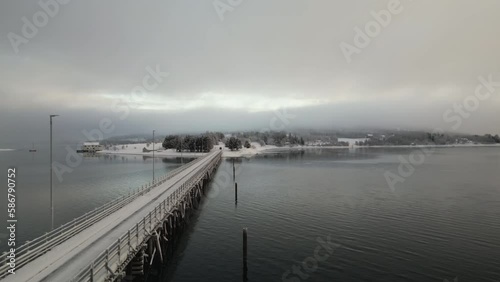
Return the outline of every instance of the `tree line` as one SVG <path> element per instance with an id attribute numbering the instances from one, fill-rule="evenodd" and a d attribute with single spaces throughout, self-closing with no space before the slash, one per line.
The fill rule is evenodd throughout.
<path id="1" fill-rule="evenodd" d="M 478 144 L 489 144 L 500 143 L 500 138 L 498 135 L 486 134 L 481 136 L 479 135 L 465 135 L 440 133 L 420 132 L 405 132 L 403 133 L 393 134 L 387 137 L 383 138 L 379 136 L 375 136 L 364 141 L 356 142 L 356 145 L 365 146 L 388 145 L 447 145 L 471 143 Z"/>
<path id="2" fill-rule="evenodd" d="M 166 136 L 162 144 L 163 148 L 168 149 L 174 149 L 178 152 L 184 151 L 193 152 L 208 152 L 212 149 L 214 145 L 218 143 L 224 136 L 223 134 L 218 132 L 216 133 L 207 132 L 207 133 L 200 135 L 187 135 L 183 136 L 179 135 L 170 135 Z"/>
<path id="3" fill-rule="evenodd" d="M 240 132 L 233 133 L 234 137 L 241 139 L 251 142 L 258 142 L 261 146 L 268 145 L 274 145 L 279 147 L 289 145 L 305 145 L 304 137 L 297 136 L 297 134 L 288 133 L 284 131 L 269 131 L 263 132 L 253 131 L 244 132 L 240 133 Z"/>

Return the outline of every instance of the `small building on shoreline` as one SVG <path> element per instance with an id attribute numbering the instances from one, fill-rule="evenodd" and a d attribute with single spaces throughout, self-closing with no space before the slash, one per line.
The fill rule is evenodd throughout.
<path id="1" fill-rule="evenodd" d="M 95 152 L 104 150 L 104 146 L 102 145 L 98 142 L 84 142 L 82 146 L 80 151 L 83 152 Z"/>

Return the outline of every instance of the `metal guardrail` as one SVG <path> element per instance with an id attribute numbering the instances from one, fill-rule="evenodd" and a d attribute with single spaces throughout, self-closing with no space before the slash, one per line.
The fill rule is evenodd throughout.
<path id="1" fill-rule="evenodd" d="M 107 203 L 88 212 L 81 216 L 76 218 L 69 222 L 64 224 L 53 230 L 24 244 L 16 249 L 16 268 L 18 269 L 44 254 L 63 242 L 114 212 L 118 210 L 134 200 L 138 197 L 148 192 L 152 189 L 164 183 L 186 169 L 201 161 L 205 157 L 201 157 L 162 176 L 147 184 L 142 186 L 135 191 Z M 7 270 L 9 268 L 7 255 L 9 254 L 5 252 L 0 257 L 0 262 L 4 262 L 0 266 L 0 280 L 8 275 Z"/>
<path id="2" fill-rule="evenodd" d="M 191 177 L 175 191 L 159 204 L 138 223 L 119 238 L 105 250 L 89 265 L 78 273 L 71 281 L 78 282 L 111 281 L 108 279 L 118 272 L 123 263 L 129 259 L 131 254 L 135 255 L 142 246 L 145 239 L 152 235 L 156 228 L 168 214 L 170 214 L 183 198 L 189 190 L 204 177 L 205 173 L 219 163 L 222 153 L 217 151 L 216 157 L 211 160 L 204 168 Z"/>

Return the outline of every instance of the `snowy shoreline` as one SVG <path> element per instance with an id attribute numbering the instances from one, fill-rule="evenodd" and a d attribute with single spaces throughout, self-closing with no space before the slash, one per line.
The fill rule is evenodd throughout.
<path id="1" fill-rule="evenodd" d="M 279 147 L 267 145 L 262 147 L 259 143 L 253 142 L 251 144 L 252 148 L 243 148 L 237 151 L 232 151 L 225 147 L 224 143 L 220 143 L 213 148 L 212 151 L 219 150 L 223 151 L 222 157 L 226 158 L 243 157 L 249 157 L 260 154 L 265 151 L 276 149 L 284 149 Z M 152 143 L 148 148 L 144 142 L 140 144 L 121 145 L 126 147 L 122 149 L 120 145 L 117 150 L 105 150 L 97 152 L 99 154 L 106 154 L 110 155 L 114 154 L 119 155 L 132 155 L 153 156 L 153 152 L 143 152 L 143 148 L 150 150 L 153 148 Z M 198 157 L 206 154 L 207 153 L 191 152 L 178 152 L 173 149 L 164 150 L 161 143 L 155 143 L 155 148 L 160 148 L 155 150 L 154 157 Z M 287 149 L 294 149 L 292 148 L 284 148 Z"/>
<path id="2" fill-rule="evenodd" d="M 262 146 L 256 142 L 251 142 L 251 148 L 243 148 L 237 151 L 231 151 L 222 143 L 217 144 L 212 151 L 217 150 L 223 150 L 222 158 L 227 158 L 250 157 L 265 153 L 271 153 L 306 150 L 329 149 L 354 149 L 377 148 L 428 148 L 432 147 L 443 148 L 462 148 L 485 147 L 500 147 L 500 144 L 464 144 L 442 145 L 392 145 L 368 146 L 314 146 L 276 147 L 278 146 L 268 145 Z M 152 144 L 147 148 L 145 143 L 140 144 L 134 144 L 122 145 L 126 147 L 115 150 L 105 150 L 97 152 L 99 154 L 134 155 L 153 156 L 153 152 L 145 152 L 141 151 L 146 147 L 148 150 L 152 150 Z M 173 149 L 164 150 L 161 143 L 156 143 L 154 148 L 160 148 L 155 150 L 154 157 L 199 157 L 207 153 L 185 152 L 179 153 Z"/>

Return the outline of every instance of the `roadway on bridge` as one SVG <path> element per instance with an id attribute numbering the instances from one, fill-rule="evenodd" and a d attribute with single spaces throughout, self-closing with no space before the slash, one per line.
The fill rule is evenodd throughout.
<path id="1" fill-rule="evenodd" d="M 184 183 L 188 179 L 213 159 L 217 154 L 217 152 L 212 152 L 199 162 L 181 172 L 177 175 L 150 191 L 144 195 L 139 197 L 126 206 L 111 214 L 105 218 L 52 249 L 48 252 L 21 268 L 16 270 L 16 274 L 7 276 L 2 282 L 27 281 L 33 282 L 38 281 L 56 282 L 69 281 L 82 269 L 87 266 L 102 252 L 120 237 L 144 218 L 151 211 Z"/>

